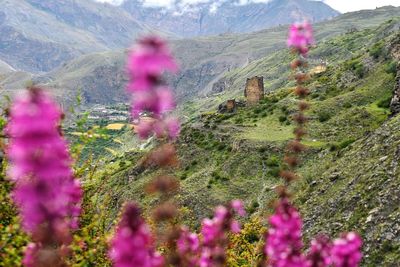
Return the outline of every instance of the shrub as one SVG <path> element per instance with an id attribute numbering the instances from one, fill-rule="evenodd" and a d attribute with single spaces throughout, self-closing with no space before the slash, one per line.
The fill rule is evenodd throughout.
<path id="1" fill-rule="evenodd" d="M 386 73 L 396 75 L 397 73 L 397 63 L 394 61 L 390 61 L 392 62 L 387 63 L 385 67 L 385 71 Z"/>
<path id="2" fill-rule="evenodd" d="M 391 99 L 392 101 L 392 96 L 390 96 L 392 95 L 388 96 L 385 98 L 378 101 L 377 106 L 380 108 L 384 108 L 388 109 L 390 107 Z"/>
<path id="3" fill-rule="evenodd" d="M 280 167 L 273 167 L 269 169 L 267 173 L 268 173 L 268 175 L 275 177 L 279 177 L 280 171 Z"/>
<path id="4" fill-rule="evenodd" d="M 245 120 L 241 117 L 239 117 L 235 119 L 235 123 L 238 124 L 242 124 L 244 121 Z"/>
<path id="5" fill-rule="evenodd" d="M 283 123 L 284 122 L 287 120 L 287 116 L 281 115 L 283 116 L 279 116 L 279 122 Z"/>
<path id="6" fill-rule="evenodd" d="M 318 114 L 318 118 L 319 122 L 322 122 L 320 123 L 328 121 L 331 117 L 331 113 L 328 111 L 322 111 Z"/>
<path id="7" fill-rule="evenodd" d="M 351 139 L 353 138 L 347 140 L 343 140 L 343 141 L 339 143 L 338 147 L 341 149 L 343 149 L 347 147 L 353 143 L 354 141 L 355 143 L 355 139 Z"/>
<path id="8" fill-rule="evenodd" d="M 352 71 L 355 74 L 360 78 L 362 78 L 365 74 L 366 71 L 364 66 L 360 59 L 354 59 L 347 61 L 345 64 L 345 69 L 348 70 Z"/>
<path id="9" fill-rule="evenodd" d="M 343 104 L 343 107 L 346 108 L 351 108 L 352 107 L 352 103 L 351 102 L 347 102 Z"/>
<path id="10" fill-rule="evenodd" d="M 373 45 L 369 52 L 370 56 L 371 56 L 376 59 L 378 59 L 382 54 L 383 56 L 384 48 L 384 42 L 382 41 L 379 42 Z"/>
<path id="11" fill-rule="evenodd" d="M 277 156 L 272 156 L 266 161 L 266 165 L 269 167 L 279 167 L 280 165 L 280 161 Z"/>

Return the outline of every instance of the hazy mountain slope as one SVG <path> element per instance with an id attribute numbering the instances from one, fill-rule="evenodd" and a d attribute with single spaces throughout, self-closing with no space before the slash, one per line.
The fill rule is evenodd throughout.
<path id="1" fill-rule="evenodd" d="M 147 29 L 143 24 L 132 18 L 129 14 L 118 8 L 112 5 L 96 3 L 90 0 L 83 0 L 75 1 L 71 0 L 53 1 L 31 0 L 25 0 L 34 7 L 54 16 L 58 20 L 76 29 L 79 29 L 90 33 L 102 44 L 109 48 L 122 48 L 129 47 L 136 36 Z"/>
<path id="2" fill-rule="evenodd" d="M 0 0 L 0 54 L 0 58 L 9 63 L 13 68 L 34 72 L 42 72 L 51 70 L 66 61 L 84 54 L 116 48 L 123 48 L 129 46 L 138 33 L 147 29 L 140 24 L 124 11 L 114 6 L 101 4 L 86 0 L 77 1 L 73 0 L 42 1 L 36 0 Z"/>
<path id="3" fill-rule="evenodd" d="M 168 80 L 175 90 L 179 102 L 196 100 L 195 105 L 206 109 L 218 105 L 221 99 L 234 96 L 241 95 L 246 78 L 252 75 L 261 75 L 266 76 L 265 82 L 268 89 L 275 90 L 280 84 L 279 79 L 273 80 L 277 75 L 281 80 L 287 77 L 282 75 L 282 67 L 274 68 L 274 66 L 280 66 L 280 58 L 272 53 L 285 47 L 285 41 L 287 33 L 287 26 L 282 26 L 275 28 L 248 34 L 228 35 L 171 41 L 171 45 L 181 67 L 180 73 L 175 77 L 169 77 Z M 66 95 L 74 96 L 78 87 L 82 89 L 91 103 L 110 103 L 114 101 L 126 101 L 124 90 L 123 66 L 125 62 L 123 51 L 105 53 L 97 53 L 89 56 L 92 60 L 86 62 L 88 57 L 79 58 L 48 74 L 43 79 L 49 86 L 60 88 Z M 369 27 L 374 27 L 391 17 L 400 16 L 400 8 L 382 8 L 372 11 L 362 11 L 340 16 L 330 21 L 316 24 L 316 36 L 319 43 L 333 36 L 345 33 L 355 28 L 362 29 Z M 101 88 L 95 91 L 104 90 L 115 95 L 107 99 L 96 93 L 92 97 L 90 88 Z M 212 88 L 222 80 L 228 81 L 226 85 L 217 92 Z M 335 47 L 331 46 L 325 53 L 335 57 Z M 220 97 L 204 98 L 218 93 Z M 264 59 L 270 62 L 265 66 L 261 63 Z M 107 82 L 101 79 L 95 77 L 103 77 Z M 340 53 L 346 54 L 346 50 Z"/>
<path id="4" fill-rule="evenodd" d="M 14 71 L 14 68 L 13 68 L 8 64 L 5 62 L 1 60 L 0 61 L 0 74 L 3 74 L 8 73 Z"/>
<path id="5" fill-rule="evenodd" d="M 192 4 L 181 6 L 179 4 L 171 9 L 167 8 L 147 7 L 143 5 L 141 1 L 135 0 L 127 0 L 123 3 L 122 7 L 128 11 L 139 20 L 154 26 L 174 33 L 180 36 L 190 37 L 202 35 L 214 35 L 222 33 L 233 32 L 237 33 L 244 32 L 250 32 L 272 27 L 282 24 L 286 24 L 306 18 L 313 22 L 331 18 L 340 14 L 322 2 L 303 0 L 274 0 L 269 3 L 254 3 L 250 2 L 239 6 L 238 1 L 224 1 Z"/>

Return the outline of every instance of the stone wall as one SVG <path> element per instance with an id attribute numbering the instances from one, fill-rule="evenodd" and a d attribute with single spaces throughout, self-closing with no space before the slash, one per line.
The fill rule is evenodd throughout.
<path id="1" fill-rule="evenodd" d="M 262 98 L 263 100 L 264 94 L 264 88 L 263 77 L 259 77 L 255 76 L 255 77 L 247 79 L 246 84 L 246 86 L 244 94 L 246 98 L 248 106 L 249 105 L 255 105 L 259 103 Z"/>

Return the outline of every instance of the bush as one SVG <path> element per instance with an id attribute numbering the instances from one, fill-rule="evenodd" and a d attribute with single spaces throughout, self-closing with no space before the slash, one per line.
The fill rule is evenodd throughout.
<path id="1" fill-rule="evenodd" d="M 379 108 L 383 108 L 388 109 L 390 107 L 391 99 L 392 101 L 392 96 L 389 96 L 385 98 L 380 100 L 381 101 L 378 101 L 377 105 Z"/>
<path id="2" fill-rule="evenodd" d="M 280 161 L 278 157 L 276 156 L 272 156 L 266 161 L 266 165 L 269 167 L 276 167 L 280 166 Z"/>
<path id="3" fill-rule="evenodd" d="M 239 117 L 235 119 L 235 123 L 238 124 L 242 124 L 244 121 L 245 120 L 241 117 Z"/>
<path id="4" fill-rule="evenodd" d="M 369 53 L 373 58 L 378 59 L 382 54 L 383 56 L 384 48 L 384 42 L 382 41 L 379 42 L 373 45 L 374 46 L 370 49 Z"/>
<path id="5" fill-rule="evenodd" d="M 283 115 L 281 116 L 279 116 L 279 122 L 283 123 L 284 122 L 287 120 L 287 117 Z"/>
<path id="6" fill-rule="evenodd" d="M 331 117 L 331 113 L 327 111 L 323 111 L 318 114 L 318 118 L 319 122 L 322 122 L 320 123 L 328 121 Z"/>
<path id="7" fill-rule="evenodd" d="M 343 149 L 347 147 L 353 143 L 354 141 L 355 143 L 355 139 L 347 139 L 349 140 L 345 140 L 339 143 L 338 147 L 341 149 Z"/>
<path id="8" fill-rule="evenodd" d="M 268 173 L 268 175 L 275 177 L 279 177 L 280 171 L 280 167 L 273 167 L 269 169 L 267 173 Z"/>
<path id="9" fill-rule="evenodd" d="M 352 107 L 352 103 L 351 102 L 348 102 L 344 103 L 343 107 L 346 108 L 351 108 Z"/>
<path id="10" fill-rule="evenodd" d="M 348 70 L 352 71 L 355 74 L 360 78 L 361 78 L 365 75 L 365 71 L 366 71 L 364 66 L 360 60 L 361 59 L 354 59 L 347 61 L 345 64 L 345 69 Z"/>
<path id="11" fill-rule="evenodd" d="M 394 61 L 390 61 L 392 62 L 387 63 L 385 67 L 385 71 L 386 73 L 396 75 L 397 73 L 397 63 Z"/>

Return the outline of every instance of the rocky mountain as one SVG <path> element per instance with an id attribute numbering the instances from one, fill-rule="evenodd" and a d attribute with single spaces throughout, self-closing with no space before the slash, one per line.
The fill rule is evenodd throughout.
<path id="1" fill-rule="evenodd" d="M 169 8 L 145 6 L 141 0 L 125 0 L 122 7 L 135 17 L 137 20 L 180 36 L 189 37 L 209 35 L 214 35 L 224 33 L 237 33 L 250 32 L 305 19 L 315 22 L 332 18 L 340 14 L 321 1 L 297 0 L 273 0 L 266 3 L 258 3 L 248 2 L 240 5 L 239 1 L 205 1 L 194 4 L 184 4 L 177 2 L 174 6 Z"/>
<path id="2" fill-rule="evenodd" d="M 273 53 L 285 47 L 285 40 L 287 32 L 287 26 L 282 26 L 253 33 L 241 34 L 231 34 L 209 37 L 203 37 L 192 39 L 177 39 L 169 42 L 181 67 L 180 73 L 176 76 L 167 77 L 169 82 L 174 89 L 180 103 L 196 100 L 196 104 L 201 105 L 205 109 L 217 106 L 220 98 L 225 97 L 232 97 L 242 93 L 245 79 L 252 75 L 264 76 L 267 89 L 272 91 L 280 87 L 282 79 L 287 77 L 281 74 L 288 70 L 278 66 L 278 60 Z M 39 77 L 39 81 L 56 91 L 63 101 L 74 99 L 77 92 L 82 91 L 88 103 L 110 104 L 127 100 L 124 90 L 125 79 L 123 73 L 123 69 L 125 62 L 125 50 L 91 54 L 79 57 L 52 71 Z M 368 27 L 375 27 L 390 18 L 400 16 L 400 8 L 391 7 L 368 11 L 362 11 L 341 15 L 329 21 L 315 24 L 317 42 L 324 42 L 335 36 L 364 29 Z M 326 54 L 335 54 L 335 50 L 332 46 Z M 268 66 L 261 62 L 270 57 Z M 107 94 L 111 97 L 102 97 Z M 350 56 L 348 52 L 342 52 Z M 212 97 L 219 94 L 220 97 Z"/>
<path id="3" fill-rule="evenodd" d="M 36 73 L 50 71 L 67 61 L 88 53 L 99 52 L 129 47 L 138 34 L 150 31 L 165 32 L 172 36 L 187 36 L 208 35 L 231 31 L 236 32 L 244 32 L 257 30 L 272 26 L 271 21 L 279 23 L 286 23 L 298 16 L 309 17 L 313 20 L 320 20 L 332 17 L 338 13 L 321 3 L 308 3 L 304 0 L 296 0 L 266 4 L 250 4 L 241 6 L 230 2 L 224 3 L 217 9 L 217 13 L 210 12 L 211 4 L 201 4 L 178 16 L 171 10 L 144 7 L 140 2 L 132 1 L 125 2 L 121 7 L 89 0 L 62 0 L 52 1 L 30 0 L 0 0 L 0 59 L 16 69 Z M 200 15 L 204 18 L 198 27 L 195 17 Z M 239 18 L 247 17 L 247 19 L 234 19 Z M 246 15 L 237 16 L 242 13 Z M 251 21 L 255 19 L 257 23 Z"/>
<path id="4" fill-rule="evenodd" d="M 128 47 L 137 35 L 149 29 L 134 19 L 126 12 L 112 5 L 95 3 L 89 0 L 62 0 L 52 1 L 30 0 L 0 0 L 0 58 L 16 69 L 33 72 L 45 72 L 53 69 L 62 63 L 87 53 L 125 47 Z"/>

